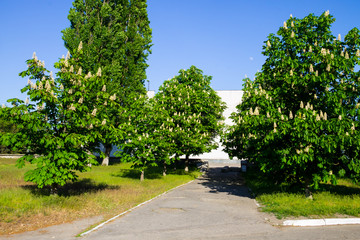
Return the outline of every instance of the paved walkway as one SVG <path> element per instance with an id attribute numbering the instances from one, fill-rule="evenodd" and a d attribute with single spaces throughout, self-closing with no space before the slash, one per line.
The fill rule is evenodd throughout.
<path id="1" fill-rule="evenodd" d="M 360 226 L 356 225 L 346 226 L 304 227 L 284 227 L 274 226 L 274 221 L 267 215 L 258 211 L 256 206 L 247 189 L 239 179 L 238 169 L 212 166 L 207 175 L 162 196 L 105 225 L 97 230 L 77 239 L 103 239 L 125 239 L 129 240 L 144 239 L 269 239 L 342 239 L 359 239 L 360 231 Z M 14 239 L 73 239 L 77 232 L 70 235 L 52 234 L 48 232 L 42 235 L 30 233 L 14 236 Z M 68 231 L 65 227 L 62 231 Z"/>

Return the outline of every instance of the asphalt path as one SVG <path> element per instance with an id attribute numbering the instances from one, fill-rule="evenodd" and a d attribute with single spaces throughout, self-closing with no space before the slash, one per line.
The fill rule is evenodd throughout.
<path id="1" fill-rule="evenodd" d="M 52 230 L 31 232 L 13 236 L 9 239 L 82 239 L 86 240 L 95 239 L 128 239 L 226 239 L 274 239 L 278 240 L 305 239 L 360 239 L 360 225 L 325 226 L 319 227 L 286 227 L 278 225 L 280 222 L 270 215 L 260 212 L 239 174 L 239 168 L 225 168 L 221 166 L 211 166 L 207 174 L 192 182 L 167 193 L 156 199 L 139 207 L 128 213 L 123 215 L 95 230 L 81 237 L 75 238 L 74 226 L 70 224 L 66 227 L 62 226 L 54 226 Z"/>

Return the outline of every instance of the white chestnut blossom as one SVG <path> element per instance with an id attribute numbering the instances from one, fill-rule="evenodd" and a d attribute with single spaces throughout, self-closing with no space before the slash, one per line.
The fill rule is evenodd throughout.
<path id="1" fill-rule="evenodd" d="M 329 72 L 331 69 L 330 64 L 327 64 L 326 70 Z"/>
<path id="2" fill-rule="evenodd" d="M 115 101 L 116 99 L 116 92 L 114 95 L 110 96 L 110 100 Z"/>
<path id="3" fill-rule="evenodd" d="M 96 75 L 100 77 L 101 75 L 101 68 L 99 67 L 97 72 Z"/>
<path id="4" fill-rule="evenodd" d="M 267 47 L 269 47 L 270 49 L 271 45 L 269 39 L 267 42 Z"/>
<path id="5" fill-rule="evenodd" d="M 326 49 L 322 48 L 321 49 L 321 55 L 326 56 L 327 52 Z"/>
<path id="6" fill-rule="evenodd" d="M 289 113 L 289 119 L 293 119 L 293 114 L 291 110 Z"/>
<path id="7" fill-rule="evenodd" d="M 76 109 L 74 105 L 72 103 L 70 107 L 69 106 L 69 110 L 75 111 L 74 110 Z"/>
<path id="8" fill-rule="evenodd" d="M 304 104 L 302 100 L 300 103 L 300 108 L 303 109 L 304 108 Z"/>
<path id="9" fill-rule="evenodd" d="M 70 52 L 68 51 L 66 55 L 65 60 L 70 59 Z"/>
<path id="10" fill-rule="evenodd" d="M 78 47 L 78 51 L 79 51 L 83 48 L 82 47 L 83 44 L 81 40 Z"/>

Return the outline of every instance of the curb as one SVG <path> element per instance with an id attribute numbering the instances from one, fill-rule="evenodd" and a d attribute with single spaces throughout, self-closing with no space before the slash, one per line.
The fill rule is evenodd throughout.
<path id="1" fill-rule="evenodd" d="M 191 181 L 178 186 L 168 190 L 146 201 L 139 204 L 134 207 L 119 214 L 103 222 L 87 231 L 78 235 L 78 236 L 82 237 L 102 227 L 106 224 L 116 219 L 117 218 L 130 212 L 141 206 L 146 204 L 168 193 L 169 192 L 186 185 L 191 183 L 195 181 L 197 179 L 195 179 Z"/>
<path id="2" fill-rule="evenodd" d="M 298 226 L 302 227 L 321 226 L 341 225 L 360 224 L 360 218 L 330 218 L 328 219 L 314 219 L 294 220 L 288 220 L 284 221 L 282 225 L 285 226 Z"/>

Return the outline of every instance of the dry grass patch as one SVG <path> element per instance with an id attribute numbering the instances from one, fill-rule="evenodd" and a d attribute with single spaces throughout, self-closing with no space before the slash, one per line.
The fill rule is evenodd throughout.
<path id="1" fill-rule="evenodd" d="M 111 217 L 129 209 L 144 201 L 145 201 L 170 189 L 194 179 L 200 175 L 199 171 L 194 171 L 186 174 L 182 171 L 174 171 L 163 178 L 161 169 L 152 168 L 148 170 L 148 174 L 149 178 L 142 182 L 138 180 L 138 173 L 130 169 L 129 164 L 120 164 L 106 167 L 102 166 L 95 166 L 90 172 L 80 173 L 78 182 L 68 184 L 61 188 L 58 195 L 50 195 L 49 189 L 38 189 L 32 184 L 23 181 L 23 174 L 33 166 L 26 165 L 24 169 L 17 169 L 15 165 L 16 160 L 10 159 L 0 159 L 0 235 L 10 234 L 33 230 L 49 226 L 68 222 L 84 218 L 101 215 L 107 218 Z"/>

